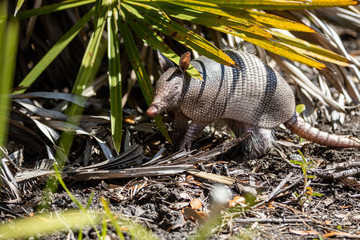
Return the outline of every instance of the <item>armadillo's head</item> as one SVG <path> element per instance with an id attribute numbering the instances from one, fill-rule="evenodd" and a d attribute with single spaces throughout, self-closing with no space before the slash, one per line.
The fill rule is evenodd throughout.
<path id="1" fill-rule="evenodd" d="M 185 73 L 190 63 L 190 53 L 188 52 L 182 55 L 180 59 L 179 67 L 177 67 L 168 59 L 164 56 L 158 51 L 159 61 L 163 73 L 158 80 L 155 88 L 155 92 L 154 99 L 150 106 L 146 112 L 147 116 L 153 117 L 163 112 L 168 109 L 176 109 L 181 99 L 184 84 L 185 80 Z"/>

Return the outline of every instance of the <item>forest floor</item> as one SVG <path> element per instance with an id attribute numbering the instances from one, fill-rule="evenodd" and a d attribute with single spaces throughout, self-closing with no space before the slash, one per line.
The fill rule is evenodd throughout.
<path id="1" fill-rule="evenodd" d="M 69 188 L 76 198 L 85 206 L 92 192 L 94 196 L 90 209 L 101 210 L 100 196 L 108 198 L 113 214 L 120 214 L 145 226 L 162 239 L 183 239 L 196 233 L 203 223 L 209 223 L 210 219 L 218 217 L 216 224 L 210 228 L 214 239 L 226 239 L 234 236 L 246 239 L 295 239 L 327 237 L 360 238 L 360 186 L 358 177 L 360 153 L 357 149 L 332 149 L 308 142 L 298 143 L 298 138 L 286 130 L 278 128 L 275 132 L 277 143 L 273 150 L 261 159 L 238 162 L 225 155 L 213 157 L 226 149 L 218 147 L 232 142 L 228 139 L 221 143 L 224 137 L 215 137 L 208 136 L 199 140 L 196 146 L 201 149 L 179 159 L 159 158 L 168 160 L 160 166 L 156 163 L 151 165 L 161 170 L 162 166 L 171 165 L 174 160 L 176 166 L 186 163 L 194 166 L 179 174 L 156 176 L 156 170 L 149 176 L 120 179 L 108 179 L 101 181 L 85 181 L 67 182 Z M 15 204 L 5 204 L 7 208 L 21 215 L 35 211 L 41 199 L 43 185 L 39 182 L 23 196 L 22 202 Z M 53 196 L 50 209 L 56 212 L 77 207 L 64 190 L 60 189 Z M 348 115 L 345 123 L 335 132 L 339 134 L 359 133 L 360 117 Z M 88 228 L 83 231 L 85 239 L 97 239 L 93 228 Z M 213 198 L 220 194 L 228 197 L 224 207 Z M 52 239 L 66 239 L 68 232 L 52 235 Z M 331 127 L 325 124 L 318 124 L 319 128 L 330 131 Z M 3 214 L 2 220 L 12 218 L 11 213 Z M 115 234 L 114 230 L 108 229 L 108 236 Z M 221 214 L 216 217 L 214 212 L 219 213 L 218 208 L 222 208 Z M 211 148 L 220 150 L 212 153 Z M 163 152 L 164 157 L 171 152 Z M 305 163 L 299 151 L 304 155 Z M 158 144 L 155 140 L 150 142 Z"/>

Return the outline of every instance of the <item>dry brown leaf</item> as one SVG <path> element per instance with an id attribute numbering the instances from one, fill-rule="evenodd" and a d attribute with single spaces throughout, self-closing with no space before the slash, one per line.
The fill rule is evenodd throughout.
<path id="1" fill-rule="evenodd" d="M 201 208 L 202 207 L 202 203 L 200 199 L 196 198 L 195 198 L 190 201 L 190 205 L 192 209 L 197 210 Z"/>
<path id="2" fill-rule="evenodd" d="M 201 223 L 204 223 L 208 216 L 208 214 L 202 211 L 196 211 L 193 209 L 189 207 L 185 207 L 187 208 L 182 209 L 182 213 L 183 213 L 185 218 L 194 221 Z"/>
<path id="3" fill-rule="evenodd" d="M 193 181 L 194 179 L 193 175 L 189 175 L 186 177 L 186 181 Z"/>
<path id="4" fill-rule="evenodd" d="M 240 196 L 236 196 L 231 200 L 229 200 L 228 206 L 230 207 L 234 207 L 239 204 L 241 204 L 239 203 L 245 204 L 245 198 Z"/>
<path id="5" fill-rule="evenodd" d="M 328 233 L 327 233 L 321 236 L 324 238 L 335 237 L 339 237 L 354 238 L 360 238 L 360 236 L 359 235 L 355 235 L 348 233 L 344 232 L 340 232 L 332 231 Z"/>
<path id="6" fill-rule="evenodd" d="M 124 119 L 125 122 L 131 124 L 135 124 L 136 123 L 135 119 L 135 115 L 131 115 L 133 114 L 129 115 Z"/>

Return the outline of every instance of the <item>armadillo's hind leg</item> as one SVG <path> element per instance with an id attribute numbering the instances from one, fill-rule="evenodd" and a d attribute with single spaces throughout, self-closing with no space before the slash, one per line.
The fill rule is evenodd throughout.
<path id="1" fill-rule="evenodd" d="M 179 145 L 179 149 L 183 149 L 184 148 L 189 151 L 190 150 L 191 150 L 193 140 L 197 137 L 208 123 L 206 122 L 198 122 L 193 120 L 189 125 L 183 138 Z"/>
<path id="2" fill-rule="evenodd" d="M 241 160 L 251 159 L 255 159 L 259 158 L 263 156 L 269 152 L 273 144 L 273 138 L 271 129 L 258 128 L 251 126 L 242 124 L 243 123 L 232 120 L 228 120 L 226 121 L 229 126 L 234 132 L 237 137 L 243 136 L 247 133 L 251 134 L 239 144 L 230 156 Z"/>
<path id="3" fill-rule="evenodd" d="M 245 156 L 249 159 L 253 159 L 260 158 L 269 152 L 273 144 L 273 138 L 272 131 L 271 129 L 257 128 L 255 128 L 249 137 L 248 140 L 245 140 Z"/>

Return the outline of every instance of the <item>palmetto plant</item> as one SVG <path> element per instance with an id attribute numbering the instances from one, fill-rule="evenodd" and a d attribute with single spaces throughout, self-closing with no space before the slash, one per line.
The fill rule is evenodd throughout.
<path id="1" fill-rule="evenodd" d="M 164 42 L 164 36 L 173 39 L 198 53 L 230 66 L 235 65 L 234 61 L 225 54 L 209 40 L 216 41 L 210 37 L 215 31 L 236 36 L 261 48 L 294 61 L 306 64 L 322 71 L 332 64 L 342 66 L 349 66 L 349 59 L 335 48 L 327 45 L 320 41 L 321 35 L 312 28 L 300 22 L 279 15 L 296 16 L 277 10 L 299 10 L 339 6 L 344 7 L 357 4 L 356 0 L 341 0 L 337 1 L 327 0 L 300 1 L 294 0 L 265 0 L 261 1 L 231 0 L 224 1 L 176 0 L 163 1 L 151 0 L 128 0 L 124 1 L 108 0 L 67 0 L 62 2 L 42 6 L 28 10 L 20 10 L 24 1 L 18 1 L 14 16 L 8 16 L 8 20 L 24 19 L 86 5 L 91 7 L 58 41 L 31 70 L 21 82 L 14 93 L 23 93 L 37 80 L 40 75 L 86 25 L 93 20 L 93 31 L 82 60 L 72 91 L 74 95 L 82 95 L 84 90 L 90 85 L 99 68 L 99 63 L 103 57 L 104 45 L 107 49 L 108 67 L 108 77 L 110 90 L 111 108 L 111 126 L 115 149 L 120 152 L 122 129 L 122 83 L 125 73 L 121 72 L 120 42 L 124 44 L 129 61 L 135 71 L 137 80 L 147 104 L 150 104 L 153 95 L 150 81 L 140 57 L 138 48 L 140 43 L 134 38 L 138 38 L 153 49 L 158 49 L 173 62 L 178 63 L 180 57 Z M 81 108 L 74 104 L 67 108 L 67 115 L 77 115 L 81 113 Z M 155 120 L 161 132 L 170 141 L 160 117 Z M 208 29 L 208 36 L 200 31 L 192 31 L 194 24 L 203 26 Z M 310 12 L 303 11 L 296 15 L 300 18 L 311 18 Z M 201 78 L 198 72 L 193 68 L 189 68 L 188 73 L 193 76 Z M 332 101 L 325 98 L 324 102 L 329 104 L 340 110 L 344 110 Z M 350 94 L 353 100 L 360 95 L 353 89 Z M 294 36 L 303 36 L 303 40 Z M 290 73 L 289 66 L 284 66 Z M 276 10 L 277 15 L 270 12 Z M 1 17 L 3 23 L 6 16 Z M 339 86 L 340 90 L 346 90 Z"/>

